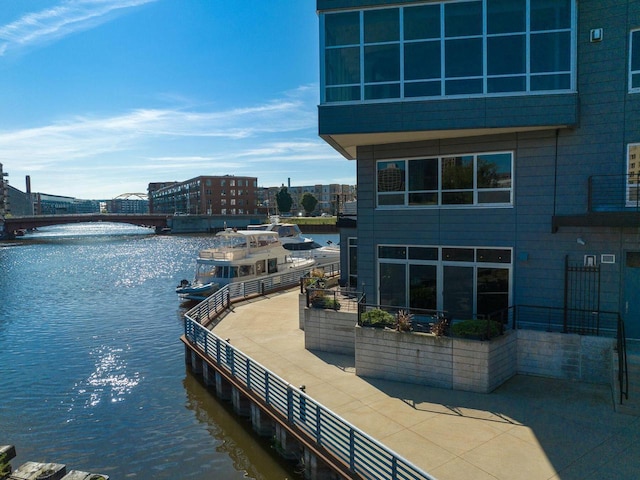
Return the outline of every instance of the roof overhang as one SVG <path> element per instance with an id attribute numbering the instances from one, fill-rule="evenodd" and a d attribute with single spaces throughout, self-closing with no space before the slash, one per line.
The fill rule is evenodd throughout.
<path id="1" fill-rule="evenodd" d="M 453 138 L 506 134 L 511 133 L 527 132 L 568 128 L 568 125 L 544 125 L 546 126 L 490 128 L 437 130 L 421 131 L 386 132 L 342 134 L 328 134 L 320 135 L 325 141 L 348 160 L 353 160 L 357 158 L 357 150 L 358 146 L 374 145 L 395 144 Z"/>

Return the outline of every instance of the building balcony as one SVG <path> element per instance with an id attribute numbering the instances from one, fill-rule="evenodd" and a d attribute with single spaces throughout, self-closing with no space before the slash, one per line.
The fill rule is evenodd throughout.
<path id="1" fill-rule="evenodd" d="M 358 146 L 425 141 L 448 138 L 477 136 L 572 127 L 578 124 L 578 96 L 574 93 L 557 93 L 553 94 L 438 99 L 341 104 L 324 104 L 319 106 L 319 135 L 346 158 L 355 160 Z"/>
<path id="2" fill-rule="evenodd" d="M 587 203 L 585 212 L 569 212 L 572 207 L 571 202 L 564 204 L 563 208 L 568 212 L 557 211 L 552 220 L 552 231 L 556 232 L 560 227 L 640 227 L 640 172 L 626 175 L 599 175 L 589 177 L 587 184 Z"/>

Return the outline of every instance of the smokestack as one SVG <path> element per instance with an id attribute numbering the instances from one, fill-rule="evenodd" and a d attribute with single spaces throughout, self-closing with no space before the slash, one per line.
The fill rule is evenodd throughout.
<path id="1" fill-rule="evenodd" d="M 288 177 L 288 188 L 292 187 L 291 186 L 290 177 Z"/>
<path id="2" fill-rule="evenodd" d="M 31 193 L 31 187 L 30 176 L 28 175 L 26 175 L 26 193 L 29 194 Z"/>

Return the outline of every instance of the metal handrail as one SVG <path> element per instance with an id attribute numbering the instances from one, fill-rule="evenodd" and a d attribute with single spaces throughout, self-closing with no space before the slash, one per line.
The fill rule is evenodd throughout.
<path id="1" fill-rule="evenodd" d="M 623 404 L 623 397 L 628 400 L 629 387 L 628 370 L 626 344 L 626 335 L 624 321 L 620 315 L 618 315 L 617 343 L 618 359 L 618 380 L 620 388 L 620 404 Z"/>
<path id="2" fill-rule="evenodd" d="M 349 467 L 350 471 L 363 478 L 372 479 L 386 478 L 401 480 L 436 480 L 410 462 L 386 447 L 280 377 L 246 355 L 199 323 L 197 317 L 192 317 L 192 312 L 198 312 L 193 308 L 185 316 L 185 336 L 191 344 L 196 345 L 205 356 L 222 368 L 237 381 L 275 411 L 291 425 L 296 426 L 308 436 L 309 440 L 322 447 Z"/>
<path id="3" fill-rule="evenodd" d="M 573 333 L 581 335 L 588 335 L 614 338 L 618 333 L 618 325 L 619 313 L 614 311 L 568 308 L 532 305 L 515 305 L 514 310 L 514 328 L 537 330 L 543 329 L 550 332 Z"/>
<path id="4" fill-rule="evenodd" d="M 211 315 L 217 315 L 222 310 L 228 307 L 231 302 L 238 299 L 253 295 L 261 295 L 296 285 L 301 284 L 301 276 L 308 275 L 313 270 L 319 268 L 316 264 L 301 271 L 291 272 L 283 272 L 282 274 L 255 279 L 242 282 L 233 282 L 221 288 L 191 309 L 185 314 L 193 318 L 211 320 Z M 329 275 L 337 275 L 340 271 L 340 261 L 321 266 Z"/>

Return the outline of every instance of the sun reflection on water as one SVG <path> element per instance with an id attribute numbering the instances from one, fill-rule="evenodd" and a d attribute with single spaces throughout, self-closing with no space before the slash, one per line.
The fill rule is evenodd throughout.
<path id="1" fill-rule="evenodd" d="M 122 401 L 141 381 L 139 372 L 128 373 L 127 366 L 121 355 L 124 350 L 120 348 L 114 348 L 103 346 L 95 349 L 90 355 L 96 357 L 95 369 L 86 380 L 76 384 L 77 394 L 84 399 L 84 407 L 86 408 L 98 406 L 103 400 L 114 403 Z"/>

